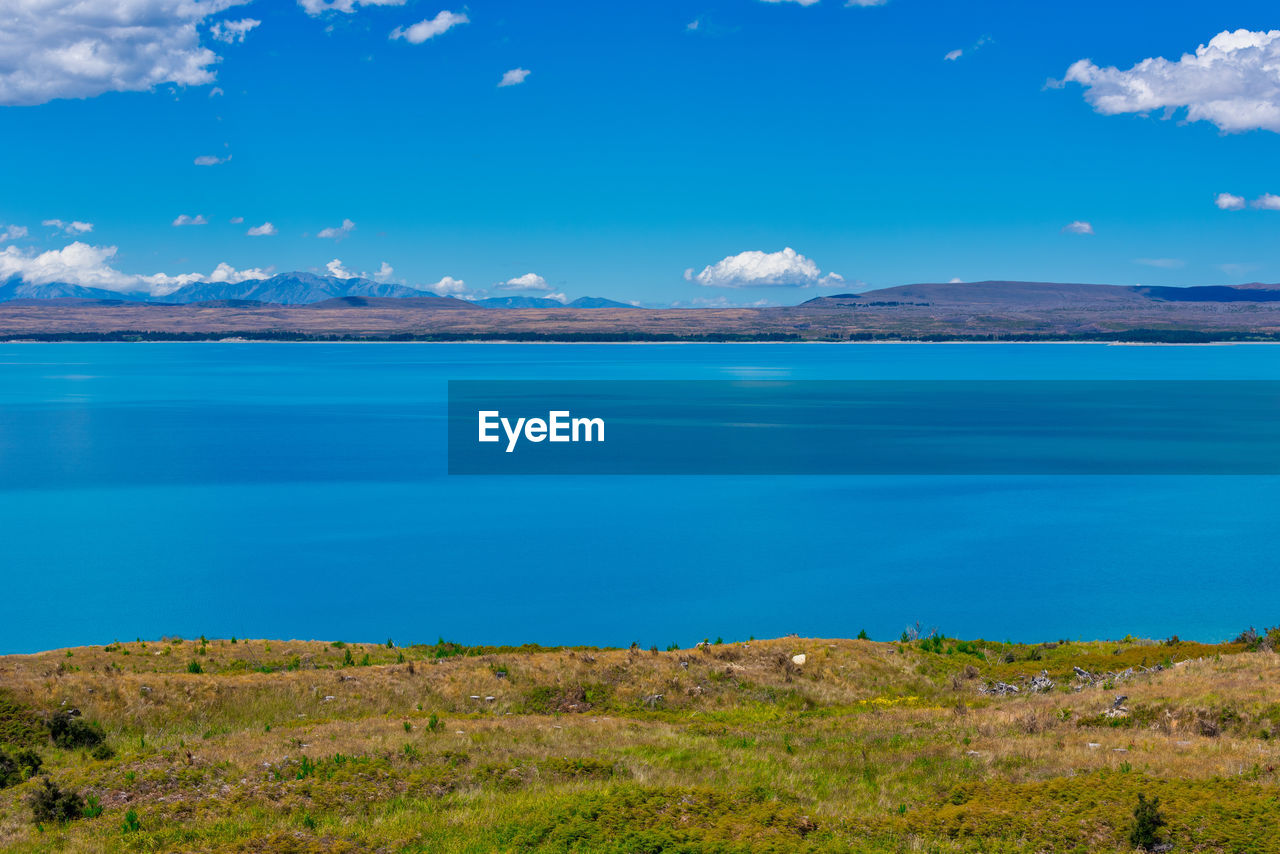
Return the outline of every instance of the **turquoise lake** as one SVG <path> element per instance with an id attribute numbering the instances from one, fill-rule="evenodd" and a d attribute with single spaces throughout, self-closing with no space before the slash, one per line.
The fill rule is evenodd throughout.
<path id="1" fill-rule="evenodd" d="M 1042 640 L 1142 636 L 1222 640 L 1247 627 L 1280 624 L 1280 589 L 1271 578 L 1280 544 L 1280 478 L 1272 476 L 449 476 L 446 472 L 446 384 L 447 380 L 864 380 L 868 379 L 1279 380 L 1280 346 L 945 345 L 63 344 L 1 344 L 0 349 L 0 552 L 7 616 L 0 624 L 0 654 L 171 634 L 415 642 L 689 645 L 703 638 L 787 635 L 896 638 L 909 623 L 967 638 Z"/>

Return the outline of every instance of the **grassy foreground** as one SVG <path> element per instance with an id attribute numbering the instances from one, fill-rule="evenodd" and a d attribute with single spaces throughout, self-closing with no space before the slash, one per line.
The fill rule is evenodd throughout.
<path id="1" fill-rule="evenodd" d="M 889 643 L 790 638 L 665 651 L 369 645 L 290 641 L 164 640 L 0 657 L 0 744 L 8 757 L 39 754 L 39 773 L 18 769 L 0 791 L 0 851 L 308 852 L 543 852 L 1128 851 L 1138 795 L 1160 799 L 1160 838 L 1179 851 L 1280 852 L 1280 658 L 1266 642 L 1203 645 L 1176 641 L 1064 642 L 1030 646 L 933 638 Z M 74 820 L 35 822 L 31 803 L 49 780 L 81 797 Z M 983 693 L 999 681 L 1019 688 L 1007 695 Z"/>

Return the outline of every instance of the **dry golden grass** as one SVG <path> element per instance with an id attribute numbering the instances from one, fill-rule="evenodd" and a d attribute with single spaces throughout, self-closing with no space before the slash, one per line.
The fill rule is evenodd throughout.
<path id="1" fill-rule="evenodd" d="M 504 650 L 436 658 L 443 648 L 227 640 L 133 643 L 0 658 L 0 692 L 39 715 L 70 706 L 102 725 L 116 757 L 97 761 L 83 751 L 41 746 L 48 777 L 98 799 L 104 813 L 60 827 L 36 828 L 24 800 L 36 780 L 0 791 L 0 847 L 5 850 L 386 851 L 863 850 L 1128 850 L 1126 825 L 1138 790 L 1164 797 L 1172 837 L 1181 847 L 1227 851 L 1270 821 L 1279 822 L 1280 656 L 1235 645 L 1069 644 L 1030 648 L 981 643 L 970 651 L 926 652 L 917 644 L 788 638 L 666 652 L 639 650 Z M 1103 661 L 1122 669 L 1142 663 L 1184 662 L 1110 684 L 1083 685 L 1069 676 L 1074 662 L 1095 671 Z M 1059 683 L 1051 692 L 997 697 L 978 692 L 991 679 L 1018 681 L 1045 670 Z M 1264 835 L 1252 850 L 1280 852 L 1280 834 Z M 1121 693 L 1128 716 L 1103 718 Z M 126 811 L 137 813 L 139 830 L 121 832 Z"/>

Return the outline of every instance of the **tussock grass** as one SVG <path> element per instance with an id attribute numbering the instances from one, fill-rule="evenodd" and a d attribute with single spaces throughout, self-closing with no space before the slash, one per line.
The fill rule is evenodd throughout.
<path id="1" fill-rule="evenodd" d="M 1019 645 L 934 639 L 894 643 L 790 638 L 669 650 L 551 649 L 202 639 L 127 643 L 0 658 L 0 746 L 37 745 L 44 761 L 40 775 L 0 790 L 0 849 L 8 851 L 421 852 L 844 851 L 1125 851 L 1137 794 L 1160 798 L 1168 836 L 1182 850 L 1280 852 L 1280 695 L 1280 655 L 1241 644 L 1208 645 L 1137 641 Z M 101 812 L 63 824 L 34 825 L 28 801 L 44 777 L 94 800 Z M 48 723 L 72 708 L 105 735 L 108 752 L 54 746 Z M 1073 666 L 1097 673 L 1160 665 L 1113 682 L 1075 680 Z M 992 697 L 978 690 L 996 680 L 1024 686 L 1018 694 Z M 1057 683 L 1049 692 L 1027 693 L 1025 680 L 1044 671 Z M 1125 712 L 1107 716 L 1121 693 Z"/>

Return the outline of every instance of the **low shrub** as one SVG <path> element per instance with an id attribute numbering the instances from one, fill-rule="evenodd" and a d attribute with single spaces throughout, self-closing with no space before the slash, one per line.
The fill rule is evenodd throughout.
<path id="1" fill-rule="evenodd" d="M 524 712 L 532 714 L 582 713 L 606 704 L 610 700 L 611 692 L 608 686 L 591 684 L 572 686 L 541 686 L 530 689 L 524 694 L 522 706 Z"/>
<path id="2" fill-rule="evenodd" d="M 0 688 L 0 745 L 8 745 L 16 747 L 34 747 L 41 743 L 44 737 L 44 727 L 38 714 L 20 703 L 7 692 Z"/>
<path id="3" fill-rule="evenodd" d="M 621 786 L 602 791 L 586 792 L 509 824 L 499 824 L 493 831 L 501 850 L 536 850 L 542 852 L 616 851 L 677 852 L 696 854 L 755 851 L 790 852 L 813 850 L 819 846 L 805 838 L 819 830 L 819 824 L 793 804 L 771 798 L 765 791 L 722 791 L 707 789 L 664 789 Z"/>
<path id="4" fill-rule="evenodd" d="M 51 780 L 45 778 L 41 786 L 28 799 L 35 823 L 66 823 L 84 816 L 86 806 L 82 797 L 73 790 L 62 788 Z"/>
<path id="5" fill-rule="evenodd" d="M 1159 809 L 1160 800 L 1158 797 L 1148 802 L 1143 794 L 1139 792 L 1137 804 L 1134 811 L 1134 822 L 1129 835 L 1129 840 L 1132 845 L 1150 851 L 1159 843 L 1159 831 L 1168 823 Z"/>
<path id="6" fill-rule="evenodd" d="M 11 755 L 0 749 L 0 789 L 16 785 L 36 775 L 43 764 L 40 756 L 32 750 L 22 749 Z"/>
<path id="7" fill-rule="evenodd" d="M 85 721 L 76 710 L 61 710 L 51 715 L 47 724 L 51 739 L 56 746 L 66 749 L 95 748 L 104 741 L 103 731 L 96 723 Z"/>

